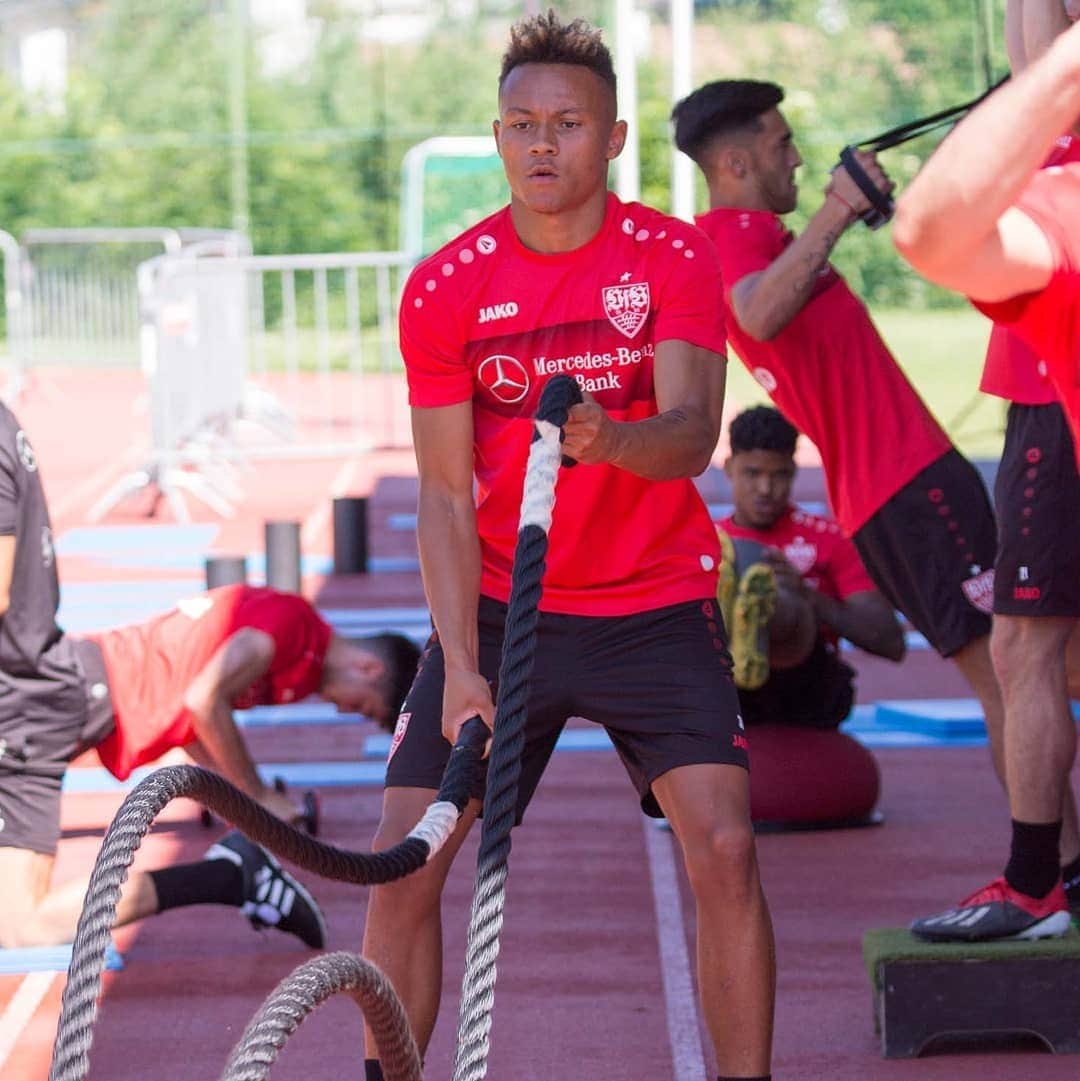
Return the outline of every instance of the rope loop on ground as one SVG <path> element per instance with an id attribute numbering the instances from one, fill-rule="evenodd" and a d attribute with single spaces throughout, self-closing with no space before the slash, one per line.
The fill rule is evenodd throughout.
<path id="1" fill-rule="evenodd" d="M 345 950 L 321 955 L 304 963 L 284 978 L 265 1000 L 234 1048 L 221 1076 L 221 1081 L 263 1081 L 269 1074 L 287 1040 L 307 1017 L 332 996 L 346 992 L 356 1001 L 372 1031 L 379 1054 L 385 1081 L 422 1081 L 422 1063 L 403 1007 L 382 971 L 360 956 Z"/>
<path id="2" fill-rule="evenodd" d="M 413 832 L 397 846 L 380 853 L 356 853 L 320 842 L 271 814 L 229 782 L 210 771 L 192 766 L 169 766 L 154 771 L 128 794 L 110 825 L 97 855 L 72 948 L 72 957 L 63 996 L 49 1081 L 83 1081 L 89 1068 L 89 1054 L 105 958 L 123 883 L 141 841 L 162 809 L 176 797 L 193 798 L 275 854 L 305 870 L 333 880 L 365 885 L 393 882 L 421 868 L 445 844 L 469 798 L 476 769 L 489 733 L 479 717 L 467 722 L 452 753 L 437 797 Z"/>
<path id="3" fill-rule="evenodd" d="M 477 874 L 469 927 L 453 1081 L 479 1081 L 486 1076 L 499 939 L 502 924 L 511 830 L 514 823 L 541 591 L 560 455 L 560 430 L 572 405 L 582 400 L 579 385 L 569 376 L 555 376 L 545 385 L 536 415 L 536 430 L 528 459 L 501 660 L 493 739 L 489 762 Z"/>

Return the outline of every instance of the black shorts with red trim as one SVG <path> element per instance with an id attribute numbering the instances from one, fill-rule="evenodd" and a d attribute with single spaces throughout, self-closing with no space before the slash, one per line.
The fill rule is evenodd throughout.
<path id="1" fill-rule="evenodd" d="M 760 724 L 785 724 L 818 729 L 835 729 L 850 713 L 855 697 L 855 670 L 841 659 L 832 645 L 819 636 L 811 653 L 802 663 L 789 668 L 771 668 L 767 681 L 757 690 L 738 690 L 744 723 L 749 727 Z"/>
<path id="2" fill-rule="evenodd" d="M 545 613 L 539 615 L 518 797 L 517 822 L 521 820 L 568 717 L 582 717 L 605 727 L 639 796 L 644 812 L 656 818 L 662 813 L 651 791 L 652 782 L 669 770 L 685 765 L 711 763 L 748 767 L 748 756 L 726 643 L 715 601 L 711 598 L 620 617 L 594 617 Z M 403 706 L 394 735 L 386 775 L 386 787 L 438 788 L 451 749 L 441 733 L 444 660 L 437 634 L 432 636 L 425 649 L 418 674 Z M 495 694 L 507 606 L 482 596 L 479 605 L 480 673 L 491 682 Z M 483 777 L 472 792 L 477 799 L 483 798 Z"/>
<path id="3" fill-rule="evenodd" d="M 986 489 L 979 472 L 954 448 L 925 468 L 891 498 L 852 537 L 867 570 L 880 590 L 941 655 L 947 658 L 990 631 L 997 530 Z"/>
<path id="4" fill-rule="evenodd" d="M 1004 448 L 995 483 L 994 495 L 998 524 L 998 547 L 995 568 L 994 612 L 1005 616 L 1080 617 L 1080 474 L 1077 470 L 1072 437 L 1060 404 L 1026 405 L 1013 403 L 1009 408 Z"/>

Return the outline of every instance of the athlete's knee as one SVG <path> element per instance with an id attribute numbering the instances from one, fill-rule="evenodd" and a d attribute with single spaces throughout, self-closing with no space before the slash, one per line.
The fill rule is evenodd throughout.
<path id="1" fill-rule="evenodd" d="M 1043 683 L 1047 675 L 1063 668 L 1065 655 L 1064 649 L 1072 628 L 1072 621 L 1054 618 L 1003 616 L 996 616 L 993 625 L 990 648 L 994 671 L 1003 689 L 1019 681 Z"/>
<path id="2" fill-rule="evenodd" d="M 749 823 L 741 824 L 715 823 L 690 833 L 683 841 L 684 856 L 688 877 L 697 897 L 718 892 L 734 904 L 746 899 L 757 889 L 757 867 L 754 837 Z"/>

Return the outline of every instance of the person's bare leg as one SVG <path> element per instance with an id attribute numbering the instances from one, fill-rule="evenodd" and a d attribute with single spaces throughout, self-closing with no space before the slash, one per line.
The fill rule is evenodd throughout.
<path id="1" fill-rule="evenodd" d="M 991 654 L 991 635 L 987 634 L 968 643 L 949 658 L 954 662 L 974 692 L 983 710 L 994 769 L 1001 783 L 1005 786 L 1004 728 L 1005 716 L 1001 693 Z"/>
<path id="2" fill-rule="evenodd" d="M 749 812 L 748 773 L 738 766 L 703 764 L 675 768 L 654 781 L 653 792 L 680 843 L 697 906 L 698 980 L 702 1012 L 712 1040 L 720 1074 L 732 1076 L 761 1076 L 769 1073 L 771 1053 L 775 992 L 775 952 L 771 922 L 760 882 Z"/>
<path id="3" fill-rule="evenodd" d="M 363 956 L 377 966 L 389 979 L 404 1007 L 421 1055 L 425 1054 L 438 1013 L 442 982 L 442 949 L 441 894 L 452 862 L 480 810 L 479 800 L 471 802 L 448 843 L 423 869 L 396 882 L 371 888 L 362 945 Z M 382 851 L 400 842 L 415 826 L 435 796 L 434 790 L 415 788 L 389 788 L 384 791 L 383 813 L 373 844 L 373 851 Z M 369 1029 L 365 1035 L 367 1058 L 379 1057 Z"/>
<path id="4" fill-rule="evenodd" d="M 1006 711 L 1004 748 L 1011 816 L 1018 821 L 1041 823 L 1057 821 L 1065 809 L 1071 810 L 1071 836 L 1067 837 L 1063 824 L 1061 852 L 1066 861 L 1074 858 L 1078 850 L 1075 809 L 1069 778 L 1076 751 L 1076 733 L 1067 691 L 1066 646 L 1076 621 L 1065 617 L 994 617 L 993 655 Z"/>
<path id="5" fill-rule="evenodd" d="M 58 945 L 73 940 L 88 884 L 86 878 L 70 882 L 52 890 L 48 889 L 55 860 L 54 856 L 13 848 L 0 848 L 0 948 Z M 150 876 L 135 871 L 124 883 L 118 905 L 116 927 L 156 913 L 158 908 L 157 894 Z"/>

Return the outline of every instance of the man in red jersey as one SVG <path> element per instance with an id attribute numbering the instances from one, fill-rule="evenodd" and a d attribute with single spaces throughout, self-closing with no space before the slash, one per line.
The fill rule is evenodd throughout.
<path id="1" fill-rule="evenodd" d="M 581 19 L 565 25 L 551 12 L 516 24 L 502 65 L 495 136 L 510 187 L 510 206 L 466 232 L 416 268 L 402 294 L 400 338 L 408 376 L 420 483 L 418 533 L 423 578 L 437 631 L 397 726 L 376 847 L 382 849 L 404 838 L 432 797 L 458 729 L 473 714 L 493 719 L 492 682 L 496 679 L 533 415 L 544 383 L 558 372 L 575 376 L 587 394 L 565 425 L 564 452 L 579 463 L 560 474 L 540 610 L 518 808 L 522 815 L 566 718 L 580 714 L 606 726 L 647 813 L 666 816 L 679 838 L 697 903 L 700 1001 L 723 1078 L 768 1078 L 774 980 L 771 927 L 759 879 L 749 812 L 746 747 L 715 597 L 718 541 L 707 511 L 690 478 L 707 468 L 720 430 L 725 369 L 718 269 L 712 247 L 697 229 L 640 204 L 624 204 L 606 190 L 608 164 L 621 151 L 627 126 L 616 118 L 615 78 L 608 49 Z M 440 899 L 448 868 L 480 806 L 474 799 L 452 841 L 417 875 L 371 891 L 363 953 L 386 971 L 404 1003 L 420 1049 L 427 1048 L 441 988 Z M 714 293 L 700 290 L 701 274 L 718 283 Z M 377 1061 L 368 1059 L 367 1078 L 382 1077 Z"/>
<path id="2" fill-rule="evenodd" d="M 746 725 L 770 722 L 834 728 L 846 718 L 854 701 L 854 670 L 838 656 L 840 637 L 869 652 L 898 662 L 905 654 L 904 636 L 893 609 L 869 578 L 851 541 L 843 535 L 836 523 L 805 511 L 790 503 L 798 431 L 774 407 L 758 406 L 740 413 L 729 426 L 731 454 L 724 467 L 731 483 L 733 513 L 717 525 L 723 536 L 732 540 L 728 550 L 733 557 L 743 544 L 751 545 L 750 555 L 775 581 L 772 612 L 767 625 L 767 676 L 758 687 L 738 691 Z M 738 628 L 738 611 L 724 622 Z M 734 608 L 739 604 L 738 590 L 734 590 Z M 743 573 L 753 573 L 754 563 Z"/>
<path id="3" fill-rule="evenodd" d="M 234 585 L 189 598 L 167 613 L 145 623 L 84 637 L 60 636 L 58 643 L 70 650 L 72 685 L 79 689 L 82 707 L 49 709 L 50 700 L 29 691 L 26 683 L 4 672 L 8 696 L 25 704 L 16 721 L 3 726 L 4 746 L 0 782 L 0 946 L 43 946 L 72 940 L 87 883 L 81 880 L 49 889 L 58 841 L 61 782 L 70 760 L 92 746 L 108 769 L 120 779 L 171 749 L 182 747 L 197 761 L 223 775 L 278 816 L 293 820 L 297 812 L 288 797 L 263 783 L 232 715 L 233 708 L 298 701 L 316 692 L 348 711 L 360 711 L 384 723 L 395 713 L 415 672 L 419 652 L 409 640 L 387 634 L 353 643 L 338 638 L 304 598 L 268 589 Z M 264 850 L 233 830 L 211 848 L 202 862 L 129 874 L 119 901 L 117 925 L 176 908 L 205 902 L 239 906 L 255 927 L 275 926 L 318 948 L 326 941 L 322 916 L 309 893 Z"/>
<path id="4" fill-rule="evenodd" d="M 801 160 L 779 106 L 782 88 L 767 82 L 723 80 L 700 87 L 674 108 L 675 142 L 698 164 L 707 180 L 711 210 L 697 221 L 716 243 L 722 267 L 725 312 L 730 339 L 746 366 L 786 416 L 815 443 L 821 455 L 832 509 L 840 528 L 853 539 L 872 580 L 942 656 L 953 659 L 978 695 L 991 730 L 1001 727 L 1001 701 L 988 650 L 996 526 L 979 473 L 954 449 L 891 355 L 863 305 L 827 260 L 834 246 L 870 203 L 843 167 L 835 169 L 821 205 L 798 238 L 785 229 L 781 217 L 796 208 L 797 188 L 793 175 Z M 871 181 L 883 192 L 893 187 L 870 154 L 859 158 Z"/>
<path id="5" fill-rule="evenodd" d="M 1080 372 L 1080 163 L 1044 165 L 1080 118 L 1080 25 L 1060 33 L 1041 56 L 966 118 L 942 144 L 902 198 L 894 238 L 899 251 L 927 278 L 968 295 L 997 325 L 1013 332 L 1041 360 L 1072 430 L 1073 452 L 1080 451 Z M 1076 732 L 1068 701 L 1064 659 L 1067 640 L 1077 620 L 1072 604 L 1078 576 L 1069 536 L 1075 532 L 1075 517 L 1040 506 L 1041 501 L 1069 498 L 1061 463 L 1068 451 L 1059 438 L 1056 445 L 1024 448 L 1030 529 L 1064 529 L 1064 537 L 1042 537 L 1022 583 L 1018 569 L 1010 584 L 1048 591 L 1047 601 L 1028 617 L 1020 612 L 997 649 L 1007 707 L 1003 752 L 1013 830 L 1010 854 L 1003 876 L 944 912 L 915 922 L 912 929 L 922 937 L 980 939 L 1061 935 L 1070 923 L 1060 864 L 1072 802 L 1069 777 L 1076 750 Z M 1025 62 L 1042 48 L 1025 35 L 1034 18 L 1054 15 L 1052 7 L 1025 4 L 1019 15 Z M 1018 658 L 1026 643 L 1037 641 L 1046 655 Z M 1011 56 L 1018 59 L 1016 21 L 1012 21 Z M 1031 358 L 1010 356 L 1009 364 L 1030 366 Z M 1054 552 L 1058 541 L 1064 547 L 1060 562 Z"/>

